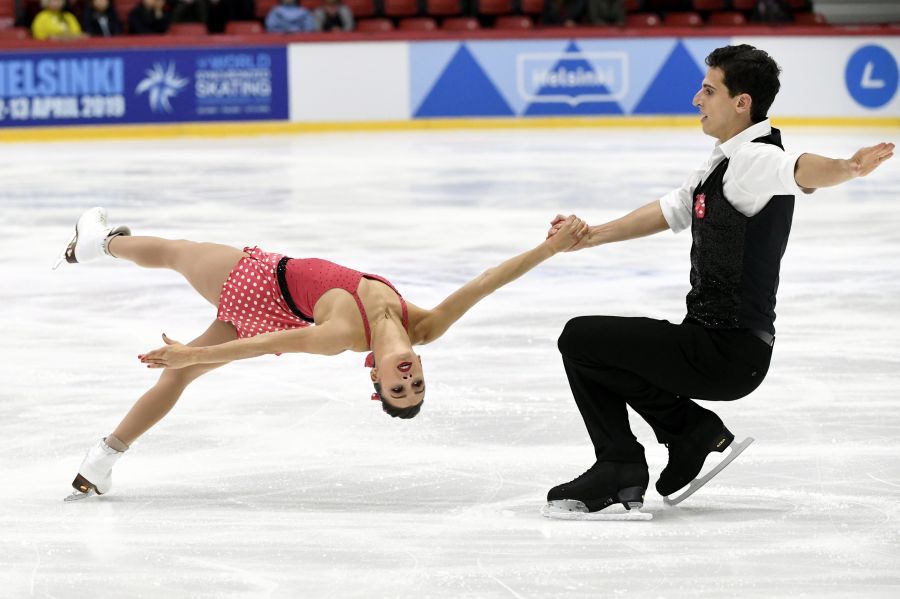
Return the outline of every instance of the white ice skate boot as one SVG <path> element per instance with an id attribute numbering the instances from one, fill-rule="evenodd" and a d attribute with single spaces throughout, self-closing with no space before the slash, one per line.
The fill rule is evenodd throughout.
<path id="1" fill-rule="evenodd" d="M 124 453 L 113 449 L 106 444 L 105 438 L 90 449 L 79 468 L 78 473 L 72 485 L 75 490 L 65 501 L 73 501 L 83 499 L 95 495 L 101 495 L 108 492 L 112 487 L 111 471 L 114 464 Z"/>
<path id="2" fill-rule="evenodd" d="M 64 260 L 69 263 L 84 263 L 109 254 L 108 245 L 109 240 L 118 235 L 130 235 L 132 231 L 126 226 L 110 227 L 107 222 L 107 212 L 105 208 L 95 207 L 83 213 L 78 220 L 75 227 L 75 234 L 53 267 L 54 271 Z"/>

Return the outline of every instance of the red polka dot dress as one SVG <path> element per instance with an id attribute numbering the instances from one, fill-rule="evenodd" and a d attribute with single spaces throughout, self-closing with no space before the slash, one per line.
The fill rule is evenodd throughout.
<path id="1" fill-rule="evenodd" d="M 380 276 L 361 272 L 318 258 L 292 259 L 280 254 L 265 252 L 254 246 L 243 249 L 250 256 L 242 258 L 229 275 L 223 286 L 216 318 L 234 324 L 240 338 L 250 337 L 264 333 L 308 326 L 312 325 L 315 305 L 324 293 L 335 288 L 347 291 L 355 300 L 362 319 L 367 345 L 371 345 L 370 324 L 363 304 L 357 290 L 361 279 L 366 278 L 378 281 L 390 287 L 400 298 L 403 326 L 408 328 L 408 306 L 390 282 Z"/>
<path id="2" fill-rule="evenodd" d="M 239 338 L 250 337 L 263 333 L 310 326 L 310 323 L 293 314 L 282 296 L 275 274 L 275 270 L 283 255 L 265 252 L 256 247 L 245 247 L 243 251 L 251 255 L 241 259 L 231 272 L 223 285 L 218 308 L 217 319 L 232 323 L 236 328 Z"/>

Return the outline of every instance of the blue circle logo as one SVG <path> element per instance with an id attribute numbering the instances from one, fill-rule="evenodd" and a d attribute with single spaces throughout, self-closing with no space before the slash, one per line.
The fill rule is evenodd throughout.
<path id="1" fill-rule="evenodd" d="M 868 108 L 878 108 L 888 103 L 894 96 L 898 87 L 898 65 L 891 53 L 881 46 L 875 45 L 868 45 L 859 49 L 850 58 L 845 69 L 845 82 L 850 95 L 861 105 Z"/>

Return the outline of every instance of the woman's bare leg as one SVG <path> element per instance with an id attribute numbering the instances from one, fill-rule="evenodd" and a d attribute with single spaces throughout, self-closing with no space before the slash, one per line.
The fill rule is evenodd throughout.
<path id="1" fill-rule="evenodd" d="M 188 385 L 201 375 L 223 365 L 223 363 L 216 364 L 200 364 L 180 369 L 167 369 L 163 371 L 157 383 L 142 396 L 137 401 L 115 430 L 111 436 L 128 446 L 154 425 L 170 411 Z M 238 334 L 232 324 L 217 320 L 201 335 L 187 345 L 192 346 L 205 346 L 216 345 L 236 339 Z"/>
<path id="2" fill-rule="evenodd" d="M 140 266 L 148 268 L 165 268 L 177 271 L 210 303 L 217 307 L 223 284 L 234 267 L 247 254 L 233 247 L 219 244 L 167 239 L 145 236 L 121 236 L 112 237 L 108 245 L 109 253 L 118 258 L 128 260 Z"/>

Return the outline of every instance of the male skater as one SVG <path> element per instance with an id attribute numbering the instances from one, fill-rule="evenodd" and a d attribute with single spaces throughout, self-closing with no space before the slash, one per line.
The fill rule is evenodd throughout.
<path id="1" fill-rule="evenodd" d="M 865 176 L 893 155 L 894 144 L 884 143 L 859 150 L 848 160 L 784 151 L 779 130 L 772 128 L 766 114 L 778 91 L 780 68 L 768 54 L 747 44 L 716 49 L 705 59 L 709 69 L 692 103 L 700 109 L 702 131 L 718 140 L 709 161 L 690 176 L 683 186 L 615 221 L 592 227 L 576 249 L 642 237 L 670 229 L 677 233 L 690 227 L 693 239 L 687 315 L 681 324 L 645 318 L 582 316 L 569 321 L 557 342 L 573 395 L 595 448 L 596 462 L 586 473 L 549 491 L 545 516 L 573 518 L 603 518 L 602 509 L 620 503 L 637 518 L 642 504 L 649 477 L 643 448 L 629 428 L 626 403 L 651 425 L 659 442 L 668 446 L 669 459 L 655 486 L 668 503 L 678 503 L 709 480 L 753 440 L 738 443 L 716 414 L 691 400 L 736 400 L 756 390 L 768 371 L 774 340 L 775 301 L 780 265 L 790 233 L 795 195 Z M 696 480 L 708 455 L 733 447 L 715 471 Z M 549 234 L 554 235 L 563 218 L 556 217 Z M 689 484 L 689 488 L 677 498 L 668 497 Z"/>

